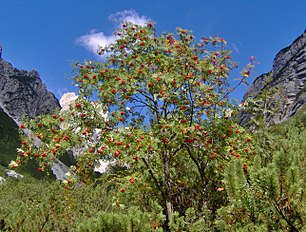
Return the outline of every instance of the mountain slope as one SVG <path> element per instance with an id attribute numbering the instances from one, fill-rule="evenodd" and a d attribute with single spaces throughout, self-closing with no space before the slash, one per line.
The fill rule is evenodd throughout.
<path id="1" fill-rule="evenodd" d="M 273 63 L 273 67 L 271 72 L 263 74 L 256 78 L 255 80 L 244 96 L 243 101 L 246 101 L 247 98 L 255 98 L 260 96 L 264 92 L 270 92 L 271 98 L 268 100 L 267 105 L 270 109 L 274 108 L 278 111 L 268 116 L 266 120 L 267 124 L 279 123 L 287 120 L 303 107 L 306 101 L 306 29 L 303 34 L 296 39 L 291 45 L 283 49 L 276 55 Z M 250 120 L 251 115 L 245 112 L 240 115 L 240 125 L 247 125 Z"/>
<path id="2" fill-rule="evenodd" d="M 16 149 L 19 145 L 20 144 L 19 140 L 18 127 L 12 118 L 11 118 L 4 112 L 2 108 L 0 108 L 0 160 L 0 166 L 7 166 L 12 159 L 15 159 L 16 155 Z"/>
<path id="3" fill-rule="evenodd" d="M 0 58 L 0 166 L 7 167 L 10 161 L 15 159 L 17 155 L 17 151 L 16 150 L 20 145 L 18 129 L 18 125 L 21 121 L 22 117 L 25 115 L 32 118 L 42 114 L 50 113 L 60 106 L 58 101 L 52 93 L 47 90 L 36 71 L 31 71 L 19 70 L 9 63 Z M 28 168 L 34 176 L 39 176 L 35 163 L 31 162 Z"/>

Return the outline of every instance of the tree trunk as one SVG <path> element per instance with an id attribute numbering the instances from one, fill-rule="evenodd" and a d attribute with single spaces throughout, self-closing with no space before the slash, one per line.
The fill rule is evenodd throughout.
<path id="1" fill-rule="evenodd" d="M 165 195 L 166 213 L 166 224 L 167 222 L 166 228 L 167 226 L 166 230 L 169 230 L 169 223 L 173 213 L 173 205 L 171 199 L 171 194 L 170 171 L 169 157 L 167 153 L 165 153 L 163 154 L 164 162 L 164 175 L 165 191 Z"/>
<path id="2" fill-rule="evenodd" d="M 173 213 L 173 206 L 171 202 L 167 200 L 166 199 L 166 204 L 167 216 L 169 220 L 169 222 L 171 218 Z"/>

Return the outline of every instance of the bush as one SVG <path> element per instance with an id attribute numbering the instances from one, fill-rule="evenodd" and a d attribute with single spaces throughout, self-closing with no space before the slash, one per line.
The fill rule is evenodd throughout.
<path id="1" fill-rule="evenodd" d="M 297 124 L 295 120 L 283 124 L 281 129 L 278 128 L 274 134 L 270 132 L 268 137 L 270 141 L 266 143 L 266 147 L 261 143 L 261 152 L 257 154 L 253 166 L 243 170 L 243 166 L 241 162 L 235 161 L 229 163 L 225 172 L 225 180 L 229 203 L 228 205 L 218 210 L 218 217 L 216 224 L 220 230 L 235 231 L 240 230 L 245 231 L 249 229 L 256 231 L 301 231 L 305 230 L 306 210 L 305 204 L 306 199 L 305 186 L 305 167 L 306 159 L 305 155 L 306 147 L 306 130 L 302 127 L 296 127 Z M 271 156 L 271 162 L 262 159 L 261 157 L 267 157 L 265 152 L 269 152 Z M 271 140 L 276 142 L 271 147 Z M 258 137 L 258 142 L 263 139 L 262 137 Z"/>

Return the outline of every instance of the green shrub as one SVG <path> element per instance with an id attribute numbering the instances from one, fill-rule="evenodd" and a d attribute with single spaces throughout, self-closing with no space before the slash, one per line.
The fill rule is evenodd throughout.
<path id="1" fill-rule="evenodd" d="M 225 180 L 229 203 L 228 205 L 218 210 L 218 218 L 215 223 L 220 230 L 235 231 L 305 231 L 306 209 L 305 178 L 306 180 L 305 168 L 306 158 L 305 154 L 306 148 L 306 132 L 304 128 L 296 127 L 296 123 L 294 120 L 283 125 L 281 129 L 277 130 L 278 133 L 274 134 L 270 132 L 269 137 L 273 139 L 273 146 L 265 146 L 261 144 L 261 152 L 258 153 L 253 166 L 243 170 L 243 165 L 239 160 L 230 162 L 225 172 Z M 271 162 L 263 161 L 262 157 L 266 158 L 265 147 L 271 155 Z M 259 141 L 264 138 L 257 137 Z"/>

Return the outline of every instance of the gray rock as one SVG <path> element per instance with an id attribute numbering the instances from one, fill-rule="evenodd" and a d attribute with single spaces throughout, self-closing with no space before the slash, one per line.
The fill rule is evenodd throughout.
<path id="1" fill-rule="evenodd" d="M 261 75 L 257 77 L 246 93 L 243 98 L 244 103 L 249 98 L 255 98 L 264 91 L 269 91 L 273 92 L 272 96 L 267 105 L 269 109 L 275 108 L 278 112 L 269 114 L 265 121 L 269 125 L 275 123 L 277 124 L 287 120 L 303 107 L 306 101 L 306 85 L 305 87 L 306 79 L 306 29 L 303 34 L 296 39 L 291 45 L 281 50 L 274 59 L 272 71 Z M 248 124 L 252 115 L 243 111 L 239 117 L 240 121 L 240 125 L 245 126 Z M 269 76 L 271 80 L 267 80 Z"/>
<path id="2" fill-rule="evenodd" d="M 20 121 L 23 115 L 26 115 L 32 118 L 42 114 L 46 114 L 54 111 L 57 107 L 60 108 L 59 102 L 52 93 L 47 90 L 45 86 L 42 82 L 37 71 L 30 71 L 20 70 L 14 67 L 9 63 L 0 58 L 0 104 L 5 111 L 16 121 Z"/>
<path id="3" fill-rule="evenodd" d="M 6 170 L 6 172 L 7 176 L 15 178 L 23 178 L 23 175 L 19 174 L 13 170 Z"/>

